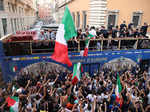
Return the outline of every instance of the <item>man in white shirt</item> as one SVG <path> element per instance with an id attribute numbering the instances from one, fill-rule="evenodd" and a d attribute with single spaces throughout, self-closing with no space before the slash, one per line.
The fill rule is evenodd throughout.
<path id="1" fill-rule="evenodd" d="M 92 28 L 91 26 L 89 33 L 95 36 L 94 37 L 96 36 L 96 31 L 94 25 Z"/>

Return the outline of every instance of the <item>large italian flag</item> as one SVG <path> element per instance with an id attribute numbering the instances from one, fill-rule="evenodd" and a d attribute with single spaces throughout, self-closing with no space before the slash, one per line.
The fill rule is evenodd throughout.
<path id="1" fill-rule="evenodd" d="M 8 104 L 8 108 L 9 106 L 10 108 L 9 112 L 18 112 L 19 110 L 18 111 L 19 102 L 19 98 L 14 96 L 12 97 L 8 97 L 6 100 Z"/>
<path id="2" fill-rule="evenodd" d="M 79 81 L 80 81 L 81 77 L 81 73 L 83 70 L 80 62 L 76 63 L 78 64 L 74 64 L 73 72 L 72 81 L 73 86 L 74 85 Z"/>
<path id="3" fill-rule="evenodd" d="M 72 62 L 70 60 L 68 56 L 68 52 L 67 41 L 71 39 L 73 37 L 77 36 L 76 29 L 75 31 L 75 26 L 71 15 L 69 10 L 67 6 L 66 7 L 65 12 L 63 17 L 62 22 L 59 27 L 56 35 L 55 48 L 54 52 L 52 56 L 52 59 L 56 61 L 61 63 L 66 64 L 69 66 L 72 66 Z"/>
<path id="4" fill-rule="evenodd" d="M 119 75 L 117 75 L 117 83 L 115 91 L 116 97 L 116 102 L 120 104 L 121 102 L 120 103 L 121 99 L 120 96 L 122 89 L 122 85 L 121 84 Z"/>
<path id="5" fill-rule="evenodd" d="M 90 39 L 94 37 L 94 35 L 90 34 L 89 34 L 87 39 L 85 41 L 85 46 L 86 44 L 84 51 L 83 56 L 86 56 L 84 57 L 88 56 L 88 51 L 90 40 Z"/>

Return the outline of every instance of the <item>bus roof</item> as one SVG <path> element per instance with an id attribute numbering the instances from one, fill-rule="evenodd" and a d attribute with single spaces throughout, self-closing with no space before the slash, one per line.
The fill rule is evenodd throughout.
<path id="1" fill-rule="evenodd" d="M 16 34 L 10 34 L 5 36 L 0 39 L 1 41 L 6 42 L 19 41 L 24 41 L 37 40 L 37 35 L 36 31 L 25 31 L 27 32 L 23 31 L 20 31 L 16 32 Z"/>
<path id="2" fill-rule="evenodd" d="M 3 41 L 11 37 L 13 34 L 9 34 L 5 36 L 4 35 L 1 39 L 0 37 L 0 41 Z"/>

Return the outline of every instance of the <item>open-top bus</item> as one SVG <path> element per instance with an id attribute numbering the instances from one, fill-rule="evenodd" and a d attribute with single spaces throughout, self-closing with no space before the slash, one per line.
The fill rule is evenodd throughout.
<path id="1" fill-rule="evenodd" d="M 114 70 L 123 68 L 128 67 L 137 66 L 141 66 L 141 68 L 148 69 L 150 56 L 150 39 L 141 37 L 139 38 L 127 38 L 129 37 L 123 38 L 115 38 L 107 39 L 99 37 L 99 38 L 90 41 L 89 50 L 88 56 L 86 57 L 81 56 L 82 52 L 85 48 L 85 44 L 84 39 L 75 40 L 75 39 L 68 41 L 68 46 L 69 56 L 73 64 L 79 62 L 83 63 L 83 67 L 85 72 L 89 72 L 91 74 L 100 70 L 101 69 L 106 67 Z M 0 44 L 0 64 L 4 80 L 7 81 L 11 80 L 15 76 L 21 71 L 28 68 L 37 63 L 41 65 L 41 63 L 46 66 L 47 63 L 54 63 L 67 67 L 67 66 L 56 62 L 50 58 L 50 57 L 54 51 L 55 41 L 53 40 L 38 40 L 34 39 L 35 35 L 33 32 L 28 34 L 23 34 L 19 37 L 20 34 L 13 35 L 9 35 L 4 38 L 1 39 Z M 71 68 L 67 68 L 71 70 L 72 70 L 72 66 Z"/>

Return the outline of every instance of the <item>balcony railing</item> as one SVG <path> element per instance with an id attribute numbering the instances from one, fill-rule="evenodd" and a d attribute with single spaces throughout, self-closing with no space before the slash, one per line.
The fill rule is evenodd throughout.
<path id="1" fill-rule="evenodd" d="M 111 39 L 107 39 L 101 38 L 103 39 L 91 39 L 90 42 L 89 47 L 89 51 L 99 51 L 122 50 L 139 49 L 150 49 L 150 39 L 144 38 L 121 38 Z M 25 55 L 29 55 L 41 53 L 54 53 L 55 41 L 51 40 L 45 40 L 43 41 L 18 41 L 14 42 L 4 43 L 4 46 L 5 54 L 8 56 Z M 83 50 L 84 50 L 85 46 L 85 40 L 73 40 L 75 39 L 68 41 L 68 51 L 71 52 L 79 52 Z"/>

